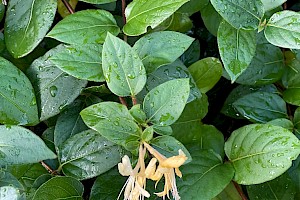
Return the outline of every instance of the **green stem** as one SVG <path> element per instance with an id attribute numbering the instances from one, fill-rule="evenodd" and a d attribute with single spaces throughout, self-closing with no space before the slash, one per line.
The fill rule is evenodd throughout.
<path id="1" fill-rule="evenodd" d="M 62 0 L 63 3 L 69 12 L 70 14 L 74 14 L 75 12 L 72 7 L 69 3 L 68 0 Z"/>

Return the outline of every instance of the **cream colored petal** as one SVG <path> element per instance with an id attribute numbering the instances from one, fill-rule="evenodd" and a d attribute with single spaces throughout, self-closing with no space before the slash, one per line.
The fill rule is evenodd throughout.
<path id="1" fill-rule="evenodd" d="M 122 163 L 118 163 L 118 169 L 120 174 L 124 176 L 128 176 L 131 175 L 133 170 L 132 169 L 132 168 L 129 157 L 126 154 L 122 159 Z"/>
<path id="2" fill-rule="evenodd" d="M 156 164 L 157 160 L 156 158 L 152 158 L 149 163 L 147 167 L 146 166 L 145 174 L 146 178 L 148 178 L 154 175 L 156 170 Z"/>
<path id="3" fill-rule="evenodd" d="M 135 187 L 136 185 L 136 187 L 139 191 L 140 194 L 148 198 L 150 197 L 150 194 L 140 185 L 138 185 L 140 184 L 136 182 Z"/>
<path id="4" fill-rule="evenodd" d="M 178 177 L 182 178 L 182 174 L 180 170 L 178 169 L 180 168 L 175 168 L 175 172 Z"/>
<path id="5" fill-rule="evenodd" d="M 162 167 L 171 168 L 177 168 L 181 166 L 187 159 L 188 158 L 184 155 L 180 155 L 176 156 L 173 156 L 164 160 L 164 161 L 160 163 Z"/>

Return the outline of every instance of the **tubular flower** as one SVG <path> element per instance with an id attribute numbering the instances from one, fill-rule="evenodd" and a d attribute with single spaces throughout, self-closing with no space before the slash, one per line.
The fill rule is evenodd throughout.
<path id="1" fill-rule="evenodd" d="M 161 154 L 156 150 L 148 144 L 144 142 L 144 145 L 150 153 L 154 156 L 147 167 L 146 171 L 145 172 L 146 178 L 153 179 L 151 180 L 157 181 L 156 185 L 161 179 L 163 175 L 165 179 L 164 191 L 157 193 L 155 193 L 156 195 L 165 199 L 165 195 L 169 198 L 169 192 L 171 191 L 172 195 L 175 200 L 179 200 L 180 198 L 177 188 L 176 183 L 176 179 L 175 174 L 181 178 L 182 177 L 182 173 L 180 172 L 179 167 L 188 159 L 182 150 L 179 150 L 179 155 L 170 157 L 171 158 L 167 158 Z M 155 169 L 157 160 L 158 160 L 159 164 L 157 168 L 158 169 Z"/>

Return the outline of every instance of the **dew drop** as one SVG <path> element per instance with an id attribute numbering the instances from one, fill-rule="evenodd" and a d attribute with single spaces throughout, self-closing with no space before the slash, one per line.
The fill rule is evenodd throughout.
<path id="1" fill-rule="evenodd" d="M 50 94 L 53 98 L 54 97 L 57 95 L 57 90 L 58 90 L 56 86 L 52 86 L 48 89 L 50 90 Z"/>

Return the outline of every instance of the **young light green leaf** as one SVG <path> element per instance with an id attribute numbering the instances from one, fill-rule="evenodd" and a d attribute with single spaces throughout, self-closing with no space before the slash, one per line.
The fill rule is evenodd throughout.
<path id="1" fill-rule="evenodd" d="M 49 199 L 64 199 L 81 200 L 83 199 L 82 195 L 83 195 L 84 188 L 81 182 L 71 177 L 66 177 L 58 176 L 52 178 L 40 186 L 36 192 L 32 200 Z"/>
<path id="2" fill-rule="evenodd" d="M 177 183 L 180 195 L 182 199 L 187 200 L 201 199 L 202 200 L 210 200 L 222 191 L 228 184 L 231 180 L 234 174 L 234 169 L 231 164 L 223 164 L 219 156 L 212 151 L 206 150 L 202 150 L 198 148 L 191 146 L 188 151 L 194 152 L 192 154 L 193 161 L 186 165 L 183 165 L 180 169 L 183 175 L 182 180 L 178 180 Z"/>
<path id="3" fill-rule="evenodd" d="M 154 71 L 158 68 L 163 65 L 170 64 L 176 60 L 180 55 L 184 53 L 192 43 L 194 39 L 186 35 L 177 32 L 169 31 L 164 31 L 160 32 L 155 32 L 147 35 L 138 40 L 132 48 L 137 52 L 143 63 L 146 69 L 147 73 L 150 73 Z"/>
<path id="4" fill-rule="evenodd" d="M 176 121 L 180 116 L 184 108 L 188 98 L 190 90 L 189 79 L 185 78 L 186 79 L 177 79 L 168 81 L 156 87 L 149 92 L 145 97 L 143 104 L 143 109 L 145 112 L 149 122 L 156 124 L 165 126 L 166 125 L 170 125 Z"/>
<path id="5" fill-rule="evenodd" d="M 205 93 L 211 89 L 218 82 L 221 77 L 223 68 L 221 62 L 216 58 L 212 57 L 208 57 L 198 61 L 190 66 L 188 69 L 196 83 L 197 87 L 199 88 L 202 93 Z"/>
<path id="6" fill-rule="evenodd" d="M 57 156 L 50 150 L 47 147 L 44 143 L 39 137 L 29 130 L 19 126 L 12 126 L 0 125 L 0 144 L 1 142 L 0 149 L 0 166 L 8 165 L 21 164 L 33 163 L 48 159 L 53 159 Z"/>
<path id="7" fill-rule="evenodd" d="M 218 31 L 218 46 L 221 58 L 223 62 L 225 69 L 229 75 L 232 82 L 233 82 L 246 70 L 255 54 L 256 46 L 256 32 L 250 30 L 237 29 L 233 27 L 225 21 L 223 20 L 220 24 Z"/>
<path id="8" fill-rule="evenodd" d="M 237 29 L 243 28 L 244 29 L 257 29 L 260 22 L 264 14 L 264 8 L 262 2 L 259 0 L 254 0 L 240 1 L 238 2 L 234 0 L 211 0 L 211 3 L 218 13 L 229 23 L 234 27 Z"/>
<path id="9" fill-rule="evenodd" d="M 83 10 L 68 16 L 55 25 L 55 26 L 47 35 L 47 37 L 50 37 L 65 43 L 72 44 L 102 44 L 106 38 L 107 32 L 109 32 L 114 35 L 118 35 L 120 30 L 112 14 L 107 11 L 103 10 Z"/>
<path id="10" fill-rule="evenodd" d="M 185 164 L 186 164 L 192 161 L 192 158 L 189 152 L 182 143 L 175 139 L 174 137 L 165 135 L 166 136 L 159 136 L 152 139 L 150 144 L 156 149 L 163 155 L 167 157 L 177 156 L 179 150 L 182 150 L 187 157 L 188 158 L 185 162 Z"/>
<path id="11" fill-rule="evenodd" d="M 235 109 L 244 117 L 248 119 L 253 122 L 264 123 L 277 118 L 287 118 L 287 113 L 286 104 L 282 98 L 276 94 L 274 94 L 267 92 L 257 92 L 249 94 L 248 94 L 242 97 L 237 100 L 232 104 Z"/>
<path id="12" fill-rule="evenodd" d="M 249 185 L 262 183 L 273 179 L 284 173 L 292 164 L 292 160 L 296 159 L 300 152 L 300 143 L 296 136 L 295 136 L 288 130 L 281 127 L 268 124 L 251 124 L 238 129 L 233 132 L 228 140 L 225 144 L 225 152 L 227 156 L 232 163 L 235 169 L 235 175 L 234 180 L 240 184 Z"/>
<path id="13" fill-rule="evenodd" d="M 55 65 L 63 71 L 79 79 L 87 80 L 92 81 L 98 82 L 102 82 L 105 80 L 104 77 L 101 65 L 102 61 L 100 56 L 102 52 L 102 45 L 98 44 L 97 45 L 93 44 L 86 44 L 84 45 L 73 45 L 67 46 L 58 54 L 56 54 L 49 58 Z"/>
<path id="14" fill-rule="evenodd" d="M 6 124 L 25 125 L 34 125 L 39 122 L 38 115 L 38 111 L 36 103 L 36 98 L 31 83 L 21 70 L 16 67 L 11 63 L 4 58 L 0 57 L 0 68 L 1 66 L 0 75 L 1 79 L 0 86 L 0 123 Z"/>
<path id="15" fill-rule="evenodd" d="M 285 48 L 300 49 L 300 13 L 295 12 L 286 10 L 287 11 L 276 12 L 278 13 L 273 14 L 267 24 L 264 32 L 265 34 L 266 39 L 273 45 Z"/>
<path id="16" fill-rule="evenodd" d="M 291 179 L 288 175 L 289 174 L 285 173 L 275 179 L 262 184 L 252 185 L 247 186 L 247 192 L 249 196 L 250 199 L 294 199 L 294 196 L 296 192 L 296 188 Z"/>
<path id="17" fill-rule="evenodd" d="M 49 51 L 43 56 L 35 60 L 27 70 L 26 73 L 31 81 L 37 95 L 37 104 L 40 110 L 40 120 L 43 121 L 59 113 L 60 113 L 61 109 L 73 102 L 77 97 L 80 93 L 82 89 L 86 86 L 87 82 L 86 80 L 79 80 L 74 77 L 70 76 L 55 66 L 49 59 L 52 55 L 60 53 L 64 48 L 61 44 Z"/>
<path id="18" fill-rule="evenodd" d="M 190 0 L 167 0 L 163 1 L 151 0 L 133 0 L 126 8 L 125 13 L 127 22 L 123 28 L 124 34 L 131 36 L 135 36 L 140 35 L 147 32 L 147 27 L 150 26 L 153 28 L 157 27 L 158 25 L 174 13 L 181 6 Z"/>
<path id="19" fill-rule="evenodd" d="M 56 0 L 50 0 L 46 1 L 40 0 L 10 0 L 8 6 L 5 21 L 5 26 L 4 30 L 6 46 L 8 50 L 15 58 L 19 58 L 24 56 L 30 53 L 42 40 L 50 28 L 52 24 L 56 12 L 57 2 Z"/>
<path id="20" fill-rule="evenodd" d="M 63 143 L 61 147 L 60 156 L 61 166 L 64 174 L 75 178 L 80 180 L 95 177 L 107 171 L 113 167 L 118 163 L 121 158 L 121 148 L 115 144 L 109 141 L 102 136 L 97 132 L 92 130 L 88 130 L 77 134 L 71 137 Z"/>
<path id="21" fill-rule="evenodd" d="M 105 79 L 110 90 L 115 94 L 119 96 L 134 96 L 140 92 L 143 88 L 146 82 L 146 72 L 142 62 L 135 51 L 125 42 L 109 33 L 108 32 L 105 42 L 103 46 L 102 55 L 102 66 Z"/>
<path id="22" fill-rule="evenodd" d="M 288 0 L 261 0 L 264 6 L 264 10 L 267 11 L 269 11 L 281 5 L 287 1 Z"/>
<path id="23" fill-rule="evenodd" d="M 87 126 L 96 131 L 109 140 L 115 143 L 123 146 L 128 149 L 126 144 L 132 142 L 137 142 L 139 139 L 141 134 L 141 130 L 135 122 L 133 118 L 130 114 L 128 110 L 124 105 L 114 102 L 102 102 L 88 107 L 81 111 L 81 115 L 83 120 L 87 125 Z"/>

